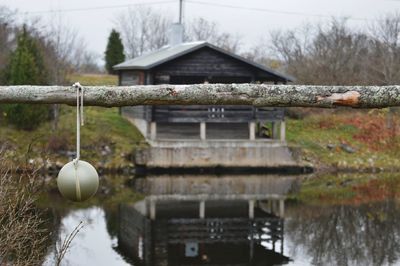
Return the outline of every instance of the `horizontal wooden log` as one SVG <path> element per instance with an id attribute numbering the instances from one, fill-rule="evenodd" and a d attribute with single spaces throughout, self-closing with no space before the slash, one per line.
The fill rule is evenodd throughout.
<path id="1" fill-rule="evenodd" d="M 158 85 L 113 87 L 113 86 L 84 86 L 84 99 L 85 105 L 112 107 L 113 106 L 156 105 L 238 105 L 294 107 L 319 107 L 330 108 L 338 106 L 348 106 L 358 108 L 380 108 L 394 106 L 400 106 L 400 86 L 322 86 L 288 85 L 242 84 L 200 84 L 196 85 Z M 0 86 L 0 103 L 11 103 L 64 104 L 75 105 L 76 99 L 75 88 L 63 86 Z"/>

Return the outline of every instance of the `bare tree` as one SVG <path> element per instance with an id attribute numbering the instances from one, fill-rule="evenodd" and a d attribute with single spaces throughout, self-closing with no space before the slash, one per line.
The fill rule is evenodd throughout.
<path id="1" fill-rule="evenodd" d="M 51 56 L 47 56 L 48 63 L 53 66 L 50 70 L 50 72 L 52 83 L 60 85 L 62 84 L 66 84 L 68 75 L 77 69 L 83 56 L 86 46 L 84 40 L 81 38 L 76 30 L 65 25 L 63 19 L 60 15 L 51 16 L 45 35 L 47 50 L 52 51 Z"/>
<path id="2" fill-rule="evenodd" d="M 221 31 L 217 23 L 212 21 L 207 21 L 206 19 L 199 17 L 201 18 L 196 18 L 189 22 L 185 28 L 185 37 L 184 35 L 186 41 L 207 41 L 230 52 L 238 52 L 241 44 L 239 36 L 224 32 Z"/>
<path id="3" fill-rule="evenodd" d="M 368 83 L 368 74 L 365 67 L 365 60 L 368 56 L 368 37 L 365 33 L 351 31 L 346 25 L 346 20 L 340 20 L 332 19 L 328 25 L 306 26 L 300 31 L 277 32 L 272 35 L 272 43 L 273 49 L 280 57 L 285 62 L 288 72 L 296 77 L 299 83 L 312 84 L 351 85 L 357 84 L 362 85 Z"/>
<path id="4" fill-rule="evenodd" d="M 245 58 L 276 70 L 284 72 L 282 71 L 286 70 L 282 67 L 284 67 L 283 61 L 272 54 L 271 53 L 271 49 L 269 49 L 270 45 L 267 39 L 263 38 L 262 38 L 253 46 L 247 51 L 241 54 Z"/>
<path id="5" fill-rule="evenodd" d="M 400 13 L 395 13 L 393 14 L 389 14 L 378 20 L 370 26 L 371 42 L 371 47 L 370 64 L 368 64 L 370 70 L 371 76 L 377 84 L 382 85 L 398 84 L 400 81 Z"/>
<path id="6" fill-rule="evenodd" d="M 75 62 L 74 67 L 75 71 L 81 73 L 101 73 L 103 72 L 103 68 L 99 66 L 98 61 L 99 61 L 100 55 L 96 53 L 88 51 L 83 51 L 79 58 L 79 59 L 80 60 Z"/>
<path id="7" fill-rule="evenodd" d="M 128 58 L 133 58 L 141 55 L 144 53 L 156 50 L 168 44 L 168 31 L 172 22 L 171 18 L 148 7 L 140 7 L 135 9 L 130 9 L 126 12 L 123 12 L 119 14 L 116 20 L 116 28 L 121 34 L 126 52 Z"/>
<path id="8" fill-rule="evenodd" d="M 382 85 L 398 84 L 400 81 L 400 13 L 394 13 L 392 14 L 388 14 L 375 22 L 370 27 L 371 40 L 370 45 L 370 54 L 368 67 L 369 69 L 370 77 L 375 84 Z M 395 134 L 395 121 L 393 118 L 395 109 L 390 107 L 387 116 L 387 127 L 392 129 L 393 134 Z"/>
<path id="9" fill-rule="evenodd" d="M 15 12 L 11 10 L 4 6 L 0 6 L 0 71 L 2 71 L 7 64 L 11 52 L 15 45 L 16 41 L 15 15 Z"/>
<path id="10" fill-rule="evenodd" d="M 120 13 L 116 20 L 116 28 L 121 34 L 126 52 L 127 57 L 132 58 L 139 56 L 147 52 L 154 51 L 168 44 L 168 40 L 170 27 L 173 21 L 170 16 L 166 15 L 148 7 L 143 7 L 135 9 L 130 9 L 126 12 Z M 217 23 L 208 21 L 203 18 L 197 18 L 190 21 L 184 25 L 184 41 L 207 41 L 226 50 L 233 52 L 237 52 L 241 45 L 239 36 L 221 31 Z"/>
<path id="11" fill-rule="evenodd" d="M 55 15 L 50 18 L 48 23 L 45 23 L 41 20 L 34 20 L 34 24 L 30 23 L 31 25 L 29 29 L 41 50 L 42 54 L 45 54 L 44 59 L 44 64 L 46 67 L 46 79 L 49 84 L 66 85 L 69 81 L 69 75 L 73 72 L 79 72 L 82 63 L 85 62 L 83 57 L 86 52 L 86 47 L 82 38 L 80 38 L 77 31 L 65 25 L 63 19 L 60 15 Z M 58 125 L 59 107 L 58 105 L 53 105 L 52 110 L 53 118 L 52 129 L 56 130 Z"/>

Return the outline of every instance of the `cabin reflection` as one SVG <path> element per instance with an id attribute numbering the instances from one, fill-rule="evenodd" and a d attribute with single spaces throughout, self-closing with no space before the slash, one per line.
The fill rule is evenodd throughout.
<path id="1" fill-rule="evenodd" d="M 275 178 L 269 179 L 265 177 L 264 182 L 274 180 L 276 186 L 282 188 L 276 193 L 265 193 L 274 182 L 270 182 L 270 186 L 264 186 L 257 185 L 259 177 L 212 178 L 207 181 L 186 177 L 182 180 L 178 177 L 163 177 L 161 178 L 148 178 L 137 181 L 136 186 L 143 190 L 147 190 L 148 195 L 141 201 L 134 203 L 120 206 L 119 245 L 125 254 L 133 258 L 143 265 L 280 265 L 288 262 L 289 258 L 284 255 L 284 203 L 285 195 L 295 182 L 296 178 L 285 179 Z M 212 186 L 198 190 L 190 188 L 198 187 L 198 183 L 207 184 L 221 183 L 225 184 L 219 193 L 210 193 L 216 188 Z M 282 182 L 286 184 L 286 189 L 283 189 Z M 167 189 L 160 191 L 160 186 Z"/>

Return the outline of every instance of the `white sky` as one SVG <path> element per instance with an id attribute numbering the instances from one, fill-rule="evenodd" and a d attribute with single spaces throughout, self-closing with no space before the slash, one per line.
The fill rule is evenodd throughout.
<path id="1" fill-rule="evenodd" d="M 396 12 L 400 10 L 400 0 L 274 0 L 187 0 L 184 6 L 184 15 L 186 19 L 194 17 L 203 17 L 217 22 L 222 30 L 232 33 L 239 34 L 242 38 L 245 47 L 250 47 L 263 37 L 268 37 L 268 33 L 273 30 L 294 28 L 306 22 L 311 23 L 317 23 L 328 19 L 332 16 L 345 16 L 352 19 L 348 22 L 354 27 L 364 27 L 368 24 L 368 20 L 374 20 L 390 12 Z M 4 5 L 13 9 L 17 9 L 21 12 L 31 12 L 28 16 L 36 16 L 48 20 L 55 13 L 32 13 L 38 11 L 68 9 L 80 9 L 96 7 L 123 5 L 131 5 L 142 3 L 161 2 L 166 1 L 167 3 L 152 4 L 151 6 L 177 18 L 178 10 L 178 0 L 66 0 L 0 0 L 0 5 Z M 114 20 L 119 13 L 127 9 L 126 7 L 89 10 L 61 12 L 64 23 L 78 30 L 79 34 L 84 37 L 89 49 L 102 56 L 104 52 L 108 35 L 114 24 Z M 248 10 L 199 4 L 199 2 L 205 2 L 223 5 L 237 6 L 258 9 L 264 9 L 265 11 Z M 321 15 L 324 17 L 312 16 L 314 15 Z"/>

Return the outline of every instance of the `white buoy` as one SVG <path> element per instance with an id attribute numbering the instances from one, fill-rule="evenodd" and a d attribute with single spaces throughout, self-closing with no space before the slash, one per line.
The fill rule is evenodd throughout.
<path id="1" fill-rule="evenodd" d="M 63 166 L 58 175 L 57 180 L 57 185 L 60 192 L 67 199 L 80 202 L 88 199 L 96 193 L 99 185 L 99 177 L 95 168 L 89 163 L 80 159 L 80 126 L 84 124 L 83 121 L 83 87 L 78 83 L 76 83 L 72 86 L 76 88 L 77 96 L 77 138 L 76 149 L 77 155 L 75 159 Z"/>
<path id="2" fill-rule="evenodd" d="M 57 182 L 58 188 L 61 194 L 66 198 L 70 200 L 80 202 L 88 199 L 93 196 L 96 192 L 98 188 L 99 184 L 99 179 L 98 174 L 95 168 L 89 163 L 85 161 L 80 160 L 75 163 L 75 161 L 72 161 L 63 166 L 58 175 Z"/>

